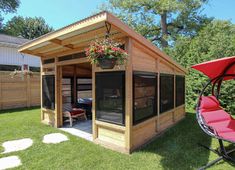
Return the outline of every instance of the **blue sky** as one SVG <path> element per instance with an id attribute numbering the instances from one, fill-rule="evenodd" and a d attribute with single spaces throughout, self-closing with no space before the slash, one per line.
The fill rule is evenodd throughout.
<path id="1" fill-rule="evenodd" d="M 108 0 L 37 0 L 39 1 L 33 0 L 20 0 L 21 4 L 17 11 L 17 13 L 13 14 L 9 14 L 5 16 L 4 23 L 11 18 L 16 15 L 20 15 L 26 17 L 26 16 L 30 17 L 39 16 L 43 17 L 49 25 L 56 29 L 60 28 L 67 25 L 79 20 L 93 14 L 97 11 L 97 7 Z M 209 4 L 205 8 L 203 12 L 209 16 L 212 16 L 218 19 L 224 19 L 229 20 L 235 23 L 235 0 L 210 0 Z"/>

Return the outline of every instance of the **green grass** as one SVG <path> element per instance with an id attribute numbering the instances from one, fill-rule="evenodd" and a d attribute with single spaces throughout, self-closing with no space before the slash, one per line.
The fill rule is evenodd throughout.
<path id="1" fill-rule="evenodd" d="M 33 146 L 28 149 L 27 150 L 9 154 L 0 154 L 0 158 L 7 156 L 14 155 L 19 156 L 22 161 L 23 165 L 16 169 L 32 169 L 36 170 L 57 169 L 65 170 L 82 169 L 118 169 L 122 170 L 127 169 L 178 169 L 183 170 L 196 169 L 217 157 L 216 155 L 198 146 L 197 143 L 200 142 L 209 146 L 216 147 L 218 146 L 217 141 L 213 139 L 213 140 L 202 132 L 196 122 L 194 113 L 187 113 L 186 118 L 161 136 L 146 146 L 130 155 L 123 154 L 106 149 L 100 146 L 74 136 L 68 134 L 52 127 L 40 123 L 40 111 L 37 107 L 32 109 L 22 109 L 3 111 L 0 112 L 0 143 L 1 145 L 4 141 L 25 138 L 32 138 L 34 142 Z M 66 142 L 54 145 L 42 144 L 42 138 L 44 135 L 53 132 L 60 132 L 66 134 L 70 140 Z M 234 169 L 235 166 L 221 160 L 221 162 L 212 167 L 214 169 Z M 0 147 L 0 152 L 4 149 Z"/>

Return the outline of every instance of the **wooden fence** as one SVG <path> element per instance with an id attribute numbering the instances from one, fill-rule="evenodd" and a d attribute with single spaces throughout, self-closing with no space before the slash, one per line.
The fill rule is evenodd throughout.
<path id="1" fill-rule="evenodd" d="M 5 72 L 0 71 L 0 110 L 7 109 L 24 107 L 39 106 L 40 104 L 40 73 L 33 73 L 33 76 L 26 76 L 22 79 L 21 75 L 14 76 L 13 78 L 10 76 L 10 72 Z"/>

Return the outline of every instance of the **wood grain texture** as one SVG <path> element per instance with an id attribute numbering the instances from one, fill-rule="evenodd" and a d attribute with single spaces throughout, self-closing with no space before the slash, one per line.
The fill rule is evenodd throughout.
<path id="1" fill-rule="evenodd" d="M 127 38 L 126 40 L 125 47 L 129 55 L 128 60 L 126 66 L 125 77 L 126 85 L 125 108 L 125 123 L 126 127 L 125 136 L 125 146 L 128 151 L 131 147 L 132 149 L 132 132 L 133 112 L 133 101 L 132 103 L 133 95 L 133 61 L 133 50 L 132 40 L 131 38 Z"/>
<path id="2" fill-rule="evenodd" d="M 34 73 L 33 77 L 27 76 L 26 75 L 23 79 L 22 77 L 18 75 L 11 79 L 10 72 L 5 72 L 1 71 L 0 74 L 0 110 L 24 107 L 39 106 L 40 104 L 40 74 L 38 73 Z"/>
<path id="3" fill-rule="evenodd" d="M 120 146 L 121 147 L 125 147 L 125 136 L 124 132 L 117 131 L 113 129 L 111 131 L 111 129 L 100 126 L 98 126 L 98 139 L 102 141 L 108 142 L 114 145 Z"/>

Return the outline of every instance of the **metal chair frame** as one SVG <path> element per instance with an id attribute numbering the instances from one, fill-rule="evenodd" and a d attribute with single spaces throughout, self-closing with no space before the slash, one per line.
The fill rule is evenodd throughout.
<path id="1" fill-rule="evenodd" d="M 235 65 L 235 62 L 233 62 L 225 68 L 225 69 L 221 75 L 208 81 L 209 82 L 205 85 L 200 94 L 199 97 L 196 109 L 196 118 L 199 125 L 204 132 L 210 136 L 214 138 L 218 139 L 219 144 L 219 148 L 217 149 L 213 149 L 207 146 L 200 144 L 198 145 L 213 152 L 219 156 L 218 158 L 210 162 L 204 166 L 198 169 L 201 169 L 199 170 L 205 169 L 209 167 L 222 160 L 229 161 L 235 163 L 235 159 L 234 159 L 229 155 L 235 151 L 235 149 L 230 150 L 226 150 L 225 145 L 224 147 L 223 141 L 228 141 L 226 142 L 234 143 L 234 141 L 222 138 L 221 137 L 217 135 L 216 131 L 208 125 L 206 123 L 201 115 L 200 111 L 199 107 L 200 109 L 201 98 L 207 88 L 211 83 L 212 85 L 212 95 L 216 97 L 217 99 L 219 98 L 221 85 L 225 77 L 234 77 L 235 79 L 235 74 L 227 74 L 227 73 L 231 67 Z M 215 91 L 216 89 L 216 93 L 215 95 Z"/>

